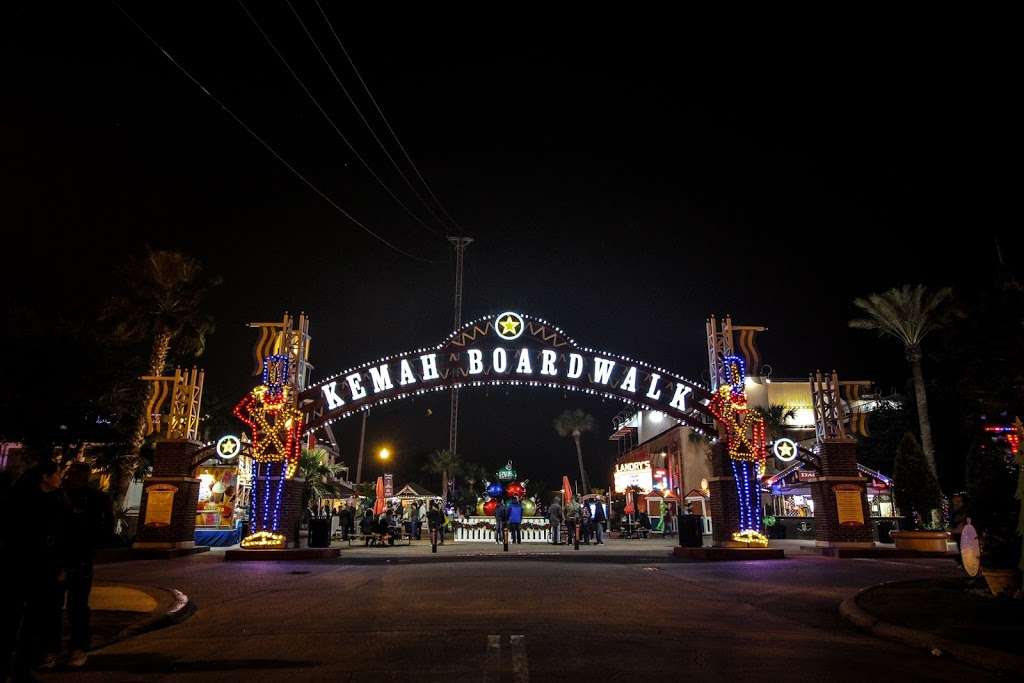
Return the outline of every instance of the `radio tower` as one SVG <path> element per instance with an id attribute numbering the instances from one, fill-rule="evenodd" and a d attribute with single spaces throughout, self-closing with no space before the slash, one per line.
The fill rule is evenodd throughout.
<path id="1" fill-rule="evenodd" d="M 454 246 L 456 255 L 456 268 L 454 306 L 454 324 L 453 329 L 457 329 L 461 326 L 462 312 L 463 277 L 464 253 L 467 246 L 473 242 L 473 237 L 448 237 L 448 241 Z M 457 450 L 458 417 L 459 389 L 454 387 L 451 391 L 450 426 L 449 439 L 449 451 L 454 454 Z M 442 495 L 447 500 L 447 490 Z"/>

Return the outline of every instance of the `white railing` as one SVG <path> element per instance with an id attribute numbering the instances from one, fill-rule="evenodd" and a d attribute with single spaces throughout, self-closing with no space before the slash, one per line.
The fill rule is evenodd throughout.
<path id="1" fill-rule="evenodd" d="M 455 542 L 496 542 L 493 517 L 471 517 L 467 520 L 459 521 L 455 530 L 454 538 Z M 550 542 L 550 524 L 546 519 L 539 517 L 524 517 L 521 529 L 522 543 L 541 543 Z"/>

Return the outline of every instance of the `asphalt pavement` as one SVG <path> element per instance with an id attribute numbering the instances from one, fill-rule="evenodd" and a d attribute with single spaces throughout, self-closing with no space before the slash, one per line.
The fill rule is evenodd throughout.
<path id="1" fill-rule="evenodd" d="M 751 680 L 757 678 L 846 681 L 863 680 L 990 680 L 992 673 L 871 636 L 842 620 L 838 604 L 862 587 L 885 581 L 956 576 L 958 569 L 948 560 L 833 559 L 804 554 L 778 561 L 676 564 L 652 555 L 650 564 L 538 561 L 526 557 L 510 561 L 460 561 L 453 547 L 451 561 L 362 565 L 336 560 L 309 562 L 224 562 L 217 552 L 172 560 L 124 562 L 98 567 L 98 578 L 181 590 L 190 597 L 196 613 L 182 623 L 118 642 L 93 654 L 85 671 L 49 674 L 47 680 L 100 681 L 302 681 L 473 680 L 477 681 L 616 680 Z"/>

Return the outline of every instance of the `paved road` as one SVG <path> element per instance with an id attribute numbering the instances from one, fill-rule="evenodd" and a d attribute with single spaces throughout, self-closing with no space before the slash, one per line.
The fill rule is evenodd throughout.
<path id="1" fill-rule="evenodd" d="M 588 675 L 590 680 L 751 680 L 756 677 L 778 680 L 987 680 L 988 673 L 868 636 L 840 620 L 837 603 L 860 587 L 887 580 L 956 574 L 949 561 L 841 560 L 805 556 L 779 561 L 703 564 L 654 563 L 647 565 L 540 562 L 467 562 L 372 566 L 336 563 L 225 563 L 212 554 L 171 561 L 130 562 L 99 567 L 99 578 L 182 589 L 192 597 L 198 613 L 181 624 L 116 644 L 92 656 L 88 672 L 50 676 L 54 680 L 107 681 L 147 680 L 344 681 L 428 680 L 541 681 Z"/>

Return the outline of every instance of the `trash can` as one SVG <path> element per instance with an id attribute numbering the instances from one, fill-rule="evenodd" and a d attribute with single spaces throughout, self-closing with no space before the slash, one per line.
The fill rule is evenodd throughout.
<path id="1" fill-rule="evenodd" d="M 883 543 L 894 543 L 890 536 L 891 531 L 893 531 L 895 525 L 893 521 L 881 520 L 876 523 L 878 542 Z"/>
<path id="2" fill-rule="evenodd" d="M 679 545 L 682 547 L 689 547 L 696 548 L 703 546 L 702 529 L 702 515 L 687 515 L 683 514 L 678 516 L 678 531 Z"/>
<path id="3" fill-rule="evenodd" d="M 309 527 L 308 546 L 316 548 L 325 548 L 330 547 L 330 517 L 324 518 L 314 518 L 309 521 Z"/>

